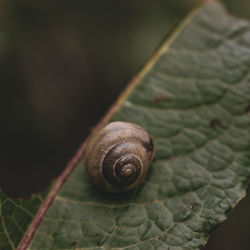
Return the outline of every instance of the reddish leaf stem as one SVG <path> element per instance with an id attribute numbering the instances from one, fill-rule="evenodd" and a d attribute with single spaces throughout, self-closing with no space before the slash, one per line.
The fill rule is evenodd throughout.
<path id="1" fill-rule="evenodd" d="M 21 242 L 17 250 L 23 250 L 27 249 L 31 241 L 45 214 L 49 208 L 52 204 L 58 192 L 73 170 L 78 164 L 82 158 L 86 147 L 87 143 L 89 136 L 83 143 L 76 154 L 72 159 L 58 178 L 45 200 L 38 211 L 32 223 L 28 229 Z M 121 94 L 117 101 L 104 116 L 101 120 L 93 130 L 91 134 L 105 125 L 116 112 L 122 104 L 125 99 L 129 94 L 134 87 L 139 81 L 139 77 L 135 77 L 128 86 Z"/>

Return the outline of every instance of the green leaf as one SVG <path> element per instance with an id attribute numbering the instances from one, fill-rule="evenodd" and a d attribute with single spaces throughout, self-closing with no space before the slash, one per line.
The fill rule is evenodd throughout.
<path id="1" fill-rule="evenodd" d="M 44 200 L 46 194 L 41 194 L 35 195 L 29 200 L 15 200 L 9 199 L 4 193 L 0 191 L 0 249 L 6 250 L 11 249 L 16 249 L 24 235 L 28 227 L 38 210 Z"/>
<path id="2" fill-rule="evenodd" d="M 156 155 L 146 180 L 142 187 L 126 195 L 109 195 L 98 192 L 89 181 L 86 175 L 82 159 L 85 144 L 60 177 L 44 200 L 35 197 L 30 201 L 14 201 L 0 195 L 1 202 L 0 247 L 4 249 L 13 249 L 17 247 L 26 230 L 20 249 L 88 249 L 198 249 L 206 243 L 208 233 L 224 220 L 227 214 L 245 194 L 245 190 L 250 171 L 250 79 L 249 75 L 250 61 L 250 26 L 248 22 L 230 17 L 218 2 L 209 1 L 203 6 L 192 11 L 155 54 L 152 59 L 130 85 L 98 127 L 110 121 L 121 120 L 137 123 L 146 129 L 153 136 L 156 146 Z M 43 203 L 35 217 L 33 217 L 41 202 Z"/>

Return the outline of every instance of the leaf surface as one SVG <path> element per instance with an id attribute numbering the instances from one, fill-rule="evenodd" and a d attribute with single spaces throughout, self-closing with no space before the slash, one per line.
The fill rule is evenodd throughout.
<path id="1" fill-rule="evenodd" d="M 153 136 L 156 146 L 156 155 L 144 184 L 132 193 L 117 196 L 104 194 L 97 191 L 87 178 L 82 159 L 67 180 L 70 170 L 59 180 L 44 202 L 20 245 L 20 249 L 77 249 L 197 249 L 206 243 L 208 233 L 224 220 L 227 214 L 245 194 L 245 190 L 250 171 L 250 78 L 249 74 L 250 62 L 250 27 L 248 22 L 230 17 L 218 2 L 211 1 L 192 11 L 155 54 L 153 58 L 138 75 L 102 122 L 101 125 L 111 121 L 119 120 L 132 122 L 141 125 Z M 7 205 L 13 201 L 1 197 L 1 220 L 0 237 L 9 249 L 15 248 L 18 244 L 16 233 L 21 224 L 18 212 L 13 212 L 10 216 L 10 209 L 21 210 L 25 207 L 21 204 Z M 26 215 L 32 211 L 30 222 L 40 202 L 30 201 L 32 209 L 27 208 Z M 24 223 L 20 234 L 25 231 L 28 224 Z M 81 158 L 84 146 L 76 158 Z M 27 237 L 30 233 L 33 229 L 34 237 Z M 68 169 L 76 165 L 74 160 Z"/>

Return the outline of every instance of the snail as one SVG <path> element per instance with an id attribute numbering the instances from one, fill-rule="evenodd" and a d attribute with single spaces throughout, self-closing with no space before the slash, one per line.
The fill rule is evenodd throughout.
<path id="1" fill-rule="evenodd" d="M 139 186 L 145 178 L 148 171 L 149 165 L 153 158 L 154 157 L 155 149 L 153 141 L 149 134 L 141 127 L 135 124 L 126 122 L 111 122 L 102 128 L 96 133 L 91 136 L 87 144 L 84 159 L 84 164 L 87 172 L 90 178 L 98 188 L 104 191 L 114 193 L 126 192 Z"/>

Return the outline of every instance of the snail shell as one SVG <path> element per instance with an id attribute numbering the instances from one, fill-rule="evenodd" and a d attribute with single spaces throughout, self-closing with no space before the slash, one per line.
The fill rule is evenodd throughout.
<path id="1" fill-rule="evenodd" d="M 135 124 L 124 122 L 112 122 L 105 126 L 90 138 L 87 145 L 84 161 L 85 166 L 88 174 L 96 186 L 102 190 L 113 193 L 126 192 L 138 186 L 145 178 L 150 164 L 154 156 L 154 145 L 151 137 L 143 128 Z"/>

